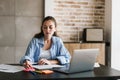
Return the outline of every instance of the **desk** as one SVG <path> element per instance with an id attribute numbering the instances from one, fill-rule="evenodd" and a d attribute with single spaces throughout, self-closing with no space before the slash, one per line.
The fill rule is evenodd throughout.
<path id="1" fill-rule="evenodd" d="M 33 75 L 28 72 L 23 72 L 23 71 L 15 73 L 6 73 L 0 72 L 0 80 L 115 80 L 120 79 L 120 71 L 118 71 L 109 67 L 105 66 L 101 66 L 103 67 L 96 68 L 92 71 L 80 73 L 70 74 L 65 74 L 57 72 L 55 72 L 52 74 L 47 75 L 43 74 L 39 74 Z"/>

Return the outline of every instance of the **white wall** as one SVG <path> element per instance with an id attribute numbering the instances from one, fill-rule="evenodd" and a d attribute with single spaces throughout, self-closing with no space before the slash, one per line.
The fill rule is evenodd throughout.
<path id="1" fill-rule="evenodd" d="M 111 53 L 112 51 L 111 56 L 111 67 L 116 69 L 120 70 L 120 61 L 119 63 L 120 59 L 120 8 L 119 10 L 120 6 L 120 0 L 112 0 L 112 37 L 111 40 L 112 40 L 111 44 L 112 42 Z"/>

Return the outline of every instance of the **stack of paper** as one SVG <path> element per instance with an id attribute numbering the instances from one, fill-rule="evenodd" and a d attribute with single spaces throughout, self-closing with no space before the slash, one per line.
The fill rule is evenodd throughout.
<path id="1" fill-rule="evenodd" d="M 0 64 L 0 71 L 3 72 L 13 73 L 18 72 L 23 70 L 25 68 L 22 66 L 16 66 L 4 64 Z"/>

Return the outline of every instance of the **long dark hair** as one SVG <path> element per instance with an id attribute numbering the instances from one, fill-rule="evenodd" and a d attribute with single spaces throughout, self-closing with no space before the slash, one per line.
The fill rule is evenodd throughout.
<path id="1" fill-rule="evenodd" d="M 34 38 L 39 38 L 44 36 L 44 34 L 42 29 L 44 22 L 50 20 L 54 22 L 55 26 L 56 27 L 57 27 L 57 23 L 54 17 L 50 16 L 48 16 L 43 19 L 41 28 L 41 32 L 34 35 Z M 56 30 L 53 35 L 54 36 L 58 36 Z"/>

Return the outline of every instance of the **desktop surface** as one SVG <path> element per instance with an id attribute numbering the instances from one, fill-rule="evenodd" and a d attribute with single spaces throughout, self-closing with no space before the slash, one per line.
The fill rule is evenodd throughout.
<path id="1" fill-rule="evenodd" d="M 96 68 L 92 71 L 83 72 L 71 74 L 66 74 L 58 72 L 55 72 L 51 74 L 42 74 L 38 73 L 35 75 L 32 74 L 27 72 L 21 71 L 22 72 L 12 73 L 8 73 L 0 72 L 0 80 L 80 80 L 78 79 L 83 80 L 115 80 L 120 79 L 120 71 L 116 70 L 106 66 L 104 66 Z"/>

